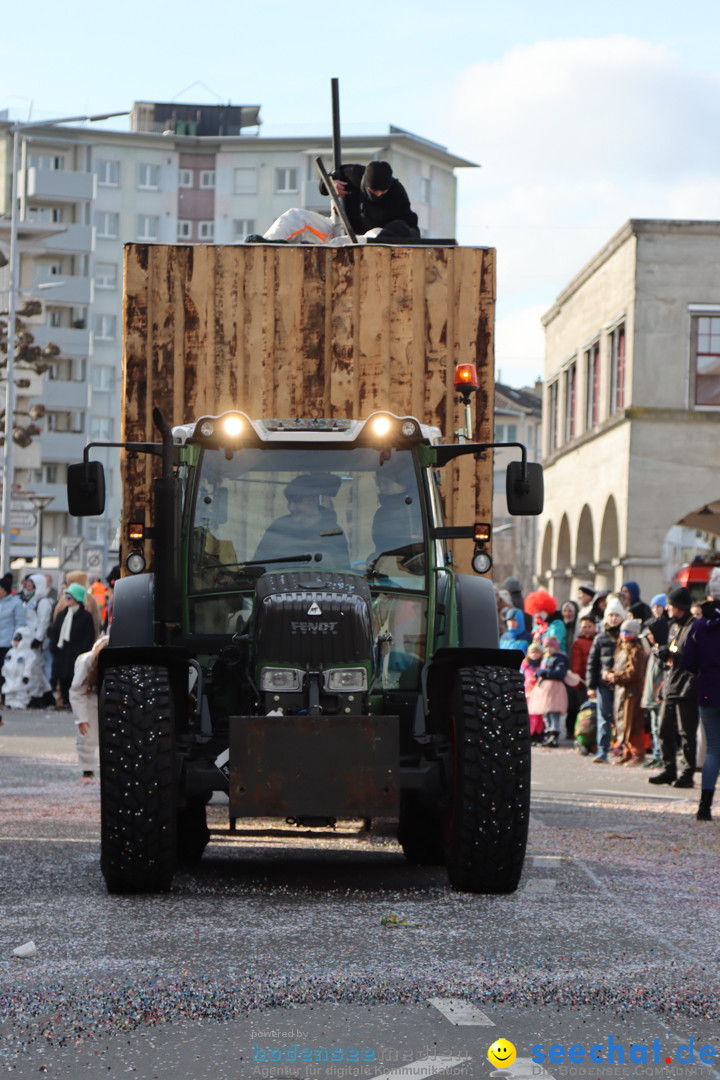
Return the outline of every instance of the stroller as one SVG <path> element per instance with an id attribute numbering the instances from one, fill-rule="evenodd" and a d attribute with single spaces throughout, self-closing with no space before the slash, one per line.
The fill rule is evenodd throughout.
<path id="1" fill-rule="evenodd" d="M 579 753 L 585 756 L 595 752 L 597 739 L 597 702 L 588 699 L 579 710 L 576 718 L 574 730 L 575 746 Z"/>

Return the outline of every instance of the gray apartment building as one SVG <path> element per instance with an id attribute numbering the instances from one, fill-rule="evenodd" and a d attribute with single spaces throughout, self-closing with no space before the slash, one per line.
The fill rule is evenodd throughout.
<path id="1" fill-rule="evenodd" d="M 116 555 L 120 514 L 119 455 L 115 449 L 97 452 L 105 460 L 108 489 L 107 511 L 103 520 L 75 521 L 68 516 L 65 489 L 67 464 L 80 460 L 87 441 L 119 441 L 122 380 L 122 296 L 123 244 L 135 241 L 170 244 L 238 244 L 250 233 L 261 232 L 284 210 L 294 205 L 329 212 L 329 200 L 319 194 L 315 157 L 331 160 L 331 137 L 262 137 L 258 106 L 214 106 L 135 102 L 128 131 L 99 130 L 96 126 L 34 126 L 22 133 L 19 176 L 19 306 L 30 296 L 43 301 L 42 315 L 27 322 L 37 344 L 55 343 L 60 350 L 43 375 L 31 374 L 16 391 L 19 416 L 39 402 L 46 408 L 39 435 L 26 447 L 15 446 L 13 482 L 24 489 L 54 497 L 45 514 L 44 553 L 50 566 L 63 536 L 82 535 L 86 548 L 102 554 L 103 573 Z M 364 163 L 377 158 L 388 160 L 407 189 L 424 236 L 454 236 L 456 228 L 456 169 L 474 165 L 435 143 L 391 125 L 385 132 L 343 139 L 344 161 Z M 10 230 L 11 122 L 0 119 L 0 247 L 7 252 Z M 35 551 L 35 530 L 20 528 L 12 540 L 12 559 L 31 558 Z M 7 309 L 7 267 L 0 269 L 0 308 Z"/>

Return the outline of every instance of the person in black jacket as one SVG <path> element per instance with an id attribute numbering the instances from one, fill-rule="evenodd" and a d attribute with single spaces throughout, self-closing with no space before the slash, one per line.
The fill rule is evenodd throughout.
<path id="1" fill-rule="evenodd" d="M 696 761 L 697 732 L 699 719 L 697 695 L 697 677 L 678 662 L 694 621 L 691 611 L 692 595 L 686 587 L 678 586 L 667 594 L 667 606 L 670 622 L 667 646 L 658 648 L 658 654 L 665 665 L 665 676 L 662 692 L 663 701 L 659 721 L 659 735 L 663 768 L 661 772 L 649 778 L 650 784 L 669 784 L 682 788 L 692 788 Z M 677 733 L 681 740 L 681 773 L 677 774 Z"/>
<path id="2" fill-rule="evenodd" d="M 68 604 L 58 615 L 49 630 L 49 637 L 53 656 L 52 675 L 52 683 L 58 687 L 60 700 L 58 708 L 70 709 L 69 692 L 73 678 L 75 662 L 80 654 L 91 650 L 95 640 L 95 626 L 91 614 L 85 607 L 86 591 L 79 583 L 73 583 L 64 591 Z"/>
<path id="3" fill-rule="evenodd" d="M 382 240 L 400 240 L 404 237 L 420 237 L 417 214 L 411 209 L 409 198 L 404 187 L 393 175 L 390 163 L 383 161 L 373 161 L 366 166 L 359 164 L 346 164 L 331 174 L 351 225 L 360 240 L 370 237 Z M 301 208 L 293 208 L 281 214 L 264 234 L 252 234 L 246 238 L 246 243 L 274 242 L 320 244 L 332 243 L 344 237 L 344 227 L 327 216 Z M 321 180 L 320 191 L 324 196 L 329 193 Z"/>
<path id="4" fill-rule="evenodd" d="M 586 673 L 586 688 L 589 699 L 597 701 L 597 752 L 593 760 L 600 764 L 607 764 L 613 720 L 614 692 L 608 677 L 614 666 L 615 655 L 620 641 L 620 627 L 625 617 L 625 611 L 619 600 L 611 596 L 608 601 L 601 629 L 593 640 L 588 657 Z"/>

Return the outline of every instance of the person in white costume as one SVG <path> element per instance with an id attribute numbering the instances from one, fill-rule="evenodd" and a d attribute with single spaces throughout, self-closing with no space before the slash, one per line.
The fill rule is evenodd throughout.
<path id="1" fill-rule="evenodd" d="M 27 576 L 22 583 L 22 597 L 25 604 L 25 631 L 23 638 L 29 641 L 31 656 L 26 674 L 28 678 L 29 708 L 51 707 L 55 704 L 50 683 L 45 673 L 43 658 L 43 643 L 52 620 L 53 612 L 53 604 L 48 595 L 48 582 L 45 574 L 36 573 Z"/>

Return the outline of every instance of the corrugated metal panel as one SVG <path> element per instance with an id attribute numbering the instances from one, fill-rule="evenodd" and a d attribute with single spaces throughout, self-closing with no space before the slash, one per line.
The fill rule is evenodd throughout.
<path id="1" fill-rule="evenodd" d="M 495 251 L 479 248 L 242 246 L 173 246 L 130 244 L 125 247 L 124 345 L 124 440 L 154 440 L 151 412 L 158 405 L 172 425 L 191 421 L 200 415 L 238 408 L 253 416 L 337 416 L 361 418 L 380 408 L 439 426 L 448 441 L 465 420 L 452 388 L 455 363 L 475 362 L 482 385 L 473 406 L 476 440 L 491 440 L 493 428 Z M 447 524 L 491 520 L 492 460 L 477 464 L 466 458 L 453 468 L 452 485 L 445 486 Z M 153 459 L 124 461 L 124 520 L 140 520 L 150 503 Z M 471 543 L 454 545 L 467 567 Z"/>

